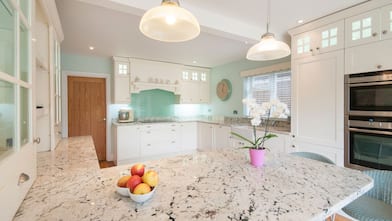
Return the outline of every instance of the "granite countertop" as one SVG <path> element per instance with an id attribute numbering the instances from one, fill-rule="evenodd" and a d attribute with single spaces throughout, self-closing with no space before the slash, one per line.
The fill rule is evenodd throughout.
<path id="1" fill-rule="evenodd" d="M 112 123 L 115 126 L 125 126 L 142 125 L 160 123 L 173 123 L 192 122 L 198 122 L 214 124 L 227 126 L 234 127 L 241 127 L 247 129 L 252 129 L 252 127 L 249 122 L 245 123 L 239 123 L 225 122 L 224 120 L 202 119 L 175 119 L 177 120 L 147 121 L 143 121 L 125 122 L 121 123 L 116 120 L 113 120 Z M 290 127 L 280 126 L 270 126 L 268 131 L 272 132 L 284 134 L 290 134 Z M 262 131 L 265 129 L 261 126 L 256 128 L 258 129 L 256 130 Z"/>
<path id="2" fill-rule="evenodd" d="M 144 204 L 137 204 L 129 198 L 118 195 L 115 191 L 115 186 L 120 173 L 130 167 L 130 165 L 109 168 L 100 170 L 97 161 L 91 137 L 78 137 L 63 140 L 60 145 L 54 152 L 38 153 L 38 177 L 19 209 L 14 220 L 176 220 L 313 220 L 321 220 L 357 198 L 372 187 L 373 183 L 372 179 L 358 171 L 285 154 L 279 155 L 267 154 L 265 167 L 255 168 L 249 164 L 247 150 L 226 150 L 218 152 L 201 152 L 190 155 L 178 156 L 154 161 L 144 162 L 148 169 L 156 169 L 160 178 L 160 182 L 152 199 Z"/>

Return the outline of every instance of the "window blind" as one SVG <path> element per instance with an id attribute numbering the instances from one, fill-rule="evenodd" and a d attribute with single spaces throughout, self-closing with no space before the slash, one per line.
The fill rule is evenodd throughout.
<path id="1" fill-rule="evenodd" d="M 255 99 L 258 104 L 260 104 L 264 102 L 268 102 L 273 99 L 277 99 L 284 103 L 288 106 L 289 110 L 291 110 L 291 71 L 283 71 L 279 72 L 267 74 L 257 75 L 246 77 L 244 81 L 244 90 L 245 98 L 251 98 Z M 248 110 L 246 109 L 246 105 L 244 105 L 245 111 L 244 113 L 248 113 Z"/>

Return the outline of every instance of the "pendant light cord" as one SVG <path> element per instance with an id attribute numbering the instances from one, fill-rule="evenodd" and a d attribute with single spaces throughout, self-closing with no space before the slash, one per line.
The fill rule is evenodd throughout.
<path id="1" fill-rule="evenodd" d="M 269 33 L 270 18 L 270 0 L 267 0 L 267 23 L 266 27 L 267 29 L 267 33 Z"/>

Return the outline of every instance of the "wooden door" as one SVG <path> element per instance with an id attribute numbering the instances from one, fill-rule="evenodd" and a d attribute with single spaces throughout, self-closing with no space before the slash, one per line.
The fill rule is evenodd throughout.
<path id="1" fill-rule="evenodd" d="M 68 77 L 68 137 L 91 135 L 93 138 L 96 151 L 99 160 L 106 160 L 106 97 L 105 78 L 72 77 Z"/>

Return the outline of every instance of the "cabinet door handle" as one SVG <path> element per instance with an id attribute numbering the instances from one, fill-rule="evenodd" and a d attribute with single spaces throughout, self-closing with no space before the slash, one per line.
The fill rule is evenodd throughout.
<path id="1" fill-rule="evenodd" d="M 382 65 L 377 65 L 377 67 L 376 65 L 377 69 L 381 69 L 382 67 Z"/>
<path id="2" fill-rule="evenodd" d="M 290 147 L 294 148 L 297 146 L 293 145 Z"/>
<path id="3" fill-rule="evenodd" d="M 21 173 L 18 180 L 18 186 L 19 186 L 24 183 L 28 181 L 30 178 L 30 176 L 25 173 Z"/>
<path id="4" fill-rule="evenodd" d="M 371 34 L 373 35 L 371 36 L 375 37 L 379 34 L 376 32 L 375 32 Z"/>
<path id="5" fill-rule="evenodd" d="M 295 135 L 293 133 L 292 138 L 295 138 Z"/>
<path id="6" fill-rule="evenodd" d="M 383 35 L 384 33 L 384 35 L 388 33 L 388 31 L 387 30 L 383 30 L 382 33 Z"/>
<path id="7" fill-rule="evenodd" d="M 319 50 L 321 48 L 317 47 L 316 46 L 316 50 Z"/>
<path id="8" fill-rule="evenodd" d="M 38 137 L 34 139 L 33 142 L 33 143 L 40 144 L 40 137 Z"/>

